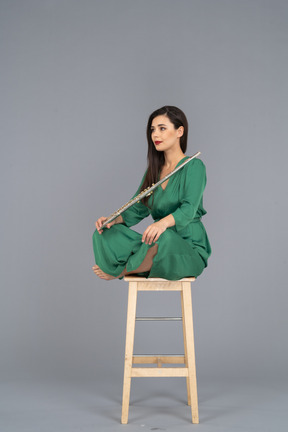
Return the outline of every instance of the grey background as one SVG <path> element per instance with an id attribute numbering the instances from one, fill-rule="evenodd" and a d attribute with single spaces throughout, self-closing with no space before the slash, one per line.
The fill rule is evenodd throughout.
<path id="1" fill-rule="evenodd" d="M 287 227 L 287 76 L 288 2 L 279 0 L 219 1 L 106 0 L 102 1 L 49 0 L 0 1 L 1 83 L 1 232 L 0 373 L 2 385 L 19 380 L 47 379 L 88 380 L 108 388 L 109 383 L 121 392 L 123 374 L 127 295 L 127 282 L 117 280 L 107 282 L 96 277 L 91 268 L 94 263 L 92 236 L 97 218 L 111 213 L 129 200 L 136 190 L 146 167 L 147 144 L 145 134 L 146 123 L 151 112 L 165 104 L 179 106 L 185 113 L 189 121 L 188 156 L 200 151 L 207 170 L 207 183 L 203 202 L 207 213 L 203 219 L 212 247 L 208 266 L 192 287 L 197 375 L 200 391 L 205 382 L 241 380 L 287 384 Z M 135 336 L 135 352 L 182 352 L 181 324 L 138 323 Z M 181 306 L 177 296 L 141 293 L 138 302 L 138 314 L 178 315 Z M 149 217 L 132 229 L 142 232 L 153 221 Z"/>

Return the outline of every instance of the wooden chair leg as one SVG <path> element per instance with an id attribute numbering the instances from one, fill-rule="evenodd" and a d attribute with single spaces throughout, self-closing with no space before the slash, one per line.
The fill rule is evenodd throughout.
<path id="1" fill-rule="evenodd" d="M 183 332 L 183 337 L 184 349 L 185 361 L 185 365 L 188 369 L 187 350 L 186 340 L 185 321 L 185 317 L 183 301 L 183 292 L 181 289 L 181 306 L 182 314 Z M 186 377 L 187 395 L 187 403 L 190 407 L 191 405 L 191 398 L 189 381 L 189 377 Z"/>
<path id="2" fill-rule="evenodd" d="M 185 333 L 187 354 L 188 370 L 189 385 L 190 389 L 191 405 L 192 423 L 199 423 L 198 406 L 197 384 L 196 375 L 195 350 L 194 337 L 193 320 L 192 305 L 191 286 L 190 282 L 182 282 L 183 301 L 184 317 Z"/>
<path id="3" fill-rule="evenodd" d="M 137 296 L 137 282 L 129 282 L 129 284 L 127 314 L 126 337 L 125 355 L 124 374 L 123 390 L 122 405 L 122 411 L 121 424 L 128 424 L 129 404 L 130 396 L 131 380 L 132 362 L 134 341 L 135 327 L 136 310 Z"/>

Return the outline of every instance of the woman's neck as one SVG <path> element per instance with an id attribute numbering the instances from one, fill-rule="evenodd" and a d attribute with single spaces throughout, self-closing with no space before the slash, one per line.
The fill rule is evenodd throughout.
<path id="1" fill-rule="evenodd" d="M 182 151 L 181 152 L 173 153 L 169 153 L 171 154 L 165 153 L 164 155 L 165 161 L 164 163 L 164 167 L 167 169 L 174 167 L 178 162 L 186 156 Z"/>

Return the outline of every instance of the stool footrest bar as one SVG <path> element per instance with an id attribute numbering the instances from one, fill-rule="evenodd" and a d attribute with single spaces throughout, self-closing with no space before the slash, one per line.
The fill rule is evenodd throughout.
<path id="1" fill-rule="evenodd" d="M 188 375 L 188 368 L 182 368 L 184 367 L 178 368 L 146 368 L 142 367 L 144 368 L 132 368 L 131 373 L 131 377 L 187 377 Z"/>
<path id="2" fill-rule="evenodd" d="M 135 321 L 182 321 L 182 317 L 136 317 Z"/>
<path id="3" fill-rule="evenodd" d="M 159 361 L 164 364 L 183 364 L 185 363 L 185 359 L 184 355 L 134 355 L 132 361 L 133 364 L 157 364 L 160 362 Z"/>

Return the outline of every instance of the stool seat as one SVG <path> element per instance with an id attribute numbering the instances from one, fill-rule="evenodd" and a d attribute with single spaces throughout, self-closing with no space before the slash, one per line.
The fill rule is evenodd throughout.
<path id="1" fill-rule="evenodd" d="M 129 283 L 128 294 L 126 335 L 123 389 L 121 424 L 128 424 L 128 419 L 131 381 L 131 377 L 186 377 L 188 405 L 191 405 L 192 423 L 199 423 L 196 372 L 193 321 L 192 310 L 191 282 L 195 281 L 196 277 L 189 277 L 174 281 L 161 278 L 147 278 L 134 275 L 128 275 L 123 278 Z M 136 355 L 133 354 L 135 327 L 135 321 L 140 319 L 136 317 L 137 291 L 180 291 L 181 297 L 181 301 L 182 317 L 177 320 L 182 318 L 183 328 L 184 355 Z M 143 320 L 176 320 L 175 317 L 140 318 Z M 133 367 L 133 364 L 153 364 L 157 367 Z M 183 367 L 166 367 L 162 368 L 162 364 L 183 364 Z"/>
<path id="2" fill-rule="evenodd" d="M 147 278 L 138 276 L 124 276 L 124 280 L 129 282 L 132 281 L 136 281 L 157 282 L 167 281 L 168 282 L 178 282 L 187 281 L 191 282 L 195 281 L 196 278 L 195 277 L 191 277 L 183 278 L 179 280 L 173 281 L 161 278 Z"/>

